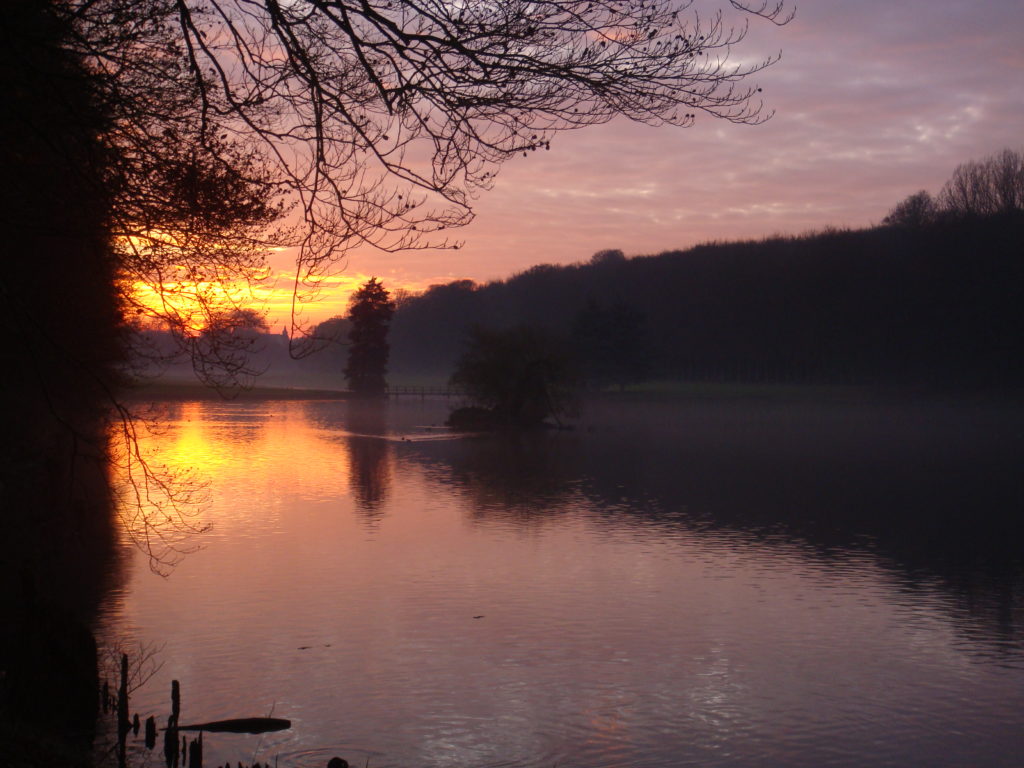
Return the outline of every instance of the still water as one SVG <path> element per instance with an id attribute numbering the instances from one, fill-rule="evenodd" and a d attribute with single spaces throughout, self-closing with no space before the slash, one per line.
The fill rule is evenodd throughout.
<path id="1" fill-rule="evenodd" d="M 181 680 L 183 721 L 269 715 L 291 719 L 291 730 L 260 736 L 212 734 L 205 739 L 206 764 L 258 760 L 281 766 L 323 766 L 334 755 L 375 768 L 518 766 L 1011 766 L 1024 762 L 1024 574 L 1020 552 L 1022 414 L 1019 407 L 761 402 L 593 403 L 574 431 L 515 437 L 452 435 L 441 428 L 447 403 L 415 400 L 382 404 L 298 401 L 166 404 L 164 429 L 143 439 L 152 461 L 180 473 L 194 468 L 206 483 L 207 502 L 194 522 L 209 528 L 183 540 L 190 552 L 166 575 L 154 574 L 144 554 L 126 544 L 121 588 L 112 594 L 99 623 L 105 644 L 148 649 L 161 668 L 131 696 L 134 710 L 166 720 L 171 679 Z"/>

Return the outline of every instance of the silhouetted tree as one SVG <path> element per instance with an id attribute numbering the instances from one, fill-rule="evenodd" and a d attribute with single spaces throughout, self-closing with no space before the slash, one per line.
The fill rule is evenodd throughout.
<path id="1" fill-rule="evenodd" d="M 959 165 L 944 186 L 939 196 L 939 203 L 943 210 L 956 215 L 986 215 L 1024 210 L 1024 154 L 1009 149 L 1004 150 L 980 161 L 971 161 Z"/>
<path id="2" fill-rule="evenodd" d="M 549 335 L 533 327 L 520 326 L 511 329 L 493 330 L 477 327 L 471 330 L 466 348 L 459 360 L 451 379 L 452 384 L 462 389 L 473 404 L 490 412 L 497 423 L 513 426 L 535 426 L 550 417 L 558 419 L 566 413 L 572 402 L 575 392 L 575 380 L 569 365 L 568 357 L 561 345 Z"/>
<path id="3" fill-rule="evenodd" d="M 312 336 L 330 346 L 343 345 L 347 345 L 348 336 L 351 329 L 351 322 L 347 316 L 337 315 L 323 321 L 314 327 Z"/>
<path id="4" fill-rule="evenodd" d="M 626 260 L 625 254 L 619 249 L 605 249 L 594 253 L 589 261 L 593 264 L 615 264 L 620 263 Z"/>
<path id="5" fill-rule="evenodd" d="M 301 355 L 300 359 L 292 361 L 292 369 L 303 375 L 315 377 L 323 385 L 336 386 L 338 372 L 343 371 L 347 363 L 349 343 L 349 335 L 352 325 L 347 316 L 339 315 L 323 321 L 313 327 L 304 342 L 308 354 Z"/>
<path id="6" fill-rule="evenodd" d="M 934 200 L 926 190 L 921 190 L 916 193 L 912 194 L 892 208 L 883 220 L 884 224 L 897 226 L 920 227 L 933 222 L 938 214 L 938 208 Z"/>
<path id="7" fill-rule="evenodd" d="M 264 351 L 269 327 L 265 315 L 251 308 L 239 307 L 210 315 L 206 327 L 186 342 L 192 358 L 193 370 L 205 381 L 218 388 L 225 388 L 226 393 L 237 387 L 251 387 L 256 376 L 264 371 L 253 359 L 254 354 Z"/>
<path id="8" fill-rule="evenodd" d="M 350 301 L 348 316 L 350 323 L 348 360 L 344 374 L 352 391 L 362 395 L 382 395 L 386 390 L 386 375 L 389 352 L 388 333 L 395 306 L 384 286 L 374 276 L 354 293 Z"/>

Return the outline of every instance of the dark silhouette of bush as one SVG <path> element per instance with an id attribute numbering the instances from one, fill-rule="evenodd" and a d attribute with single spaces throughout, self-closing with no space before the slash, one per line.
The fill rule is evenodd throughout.
<path id="1" fill-rule="evenodd" d="M 462 420 L 471 417 L 475 425 L 480 426 L 486 421 L 479 409 L 487 410 L 496 426 L 532 427 L 550 418 L 560 421 L 571 405 L 575 383 L 564 347 L 552 337 L 533 327 L 521 326 L 504 330 L 493 330 L 477 327 L 472 330 L 465 349 L 450 380 L 452 385 L 463 390 L 476 409 L 454 414 L 453 422 L 459 427 Z"/>
<path id="2" fill-rule="evenodd" d="M 926 190 L 920 190 L 894 206 L 883 220 L 883 224 L 898 226 L 920 227 L 932 223 L 938 215 L 939 210 L 934 200 Z"/>

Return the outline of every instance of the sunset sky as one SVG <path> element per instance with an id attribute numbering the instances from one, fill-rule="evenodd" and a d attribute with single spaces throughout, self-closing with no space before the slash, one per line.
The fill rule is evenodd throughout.
<path id="1" fill-rule="evenodd" d="M 958 163 L 983 157 L 1006 147 L 1024 150 L 1024 2 L 1017 0 L 799 0 L 796 18 L 785 28 L 756 23 L 734 57 L 738 62 L 782 52 L 782 61 L 756 78 L 775 117 L 762 126 L 736 126 L 705 116 L 691 129 L 645 127 L 624 121 L 555 136 L 551 149 L 506 163 L 493 190 L 478 199 L 475 222 L 458 232 L 463 248 L 400 253 L 356 252 L 305 317 L 317 320 L 343 311 L 350 287 L 375 274 L 389 287 L 417 289 L 463 277 L 481 281 L 504 277 L 535 264 L 584 262 L 598 249 L 619 248 L 631 256 L 684 248 L 703 242 L 802 232 L 830 225 L 860 227 L 878 223 L 895 202 L 922 188 L 936 193 Z M 276 254 L 277 290 L 263 292 L 272 324 L 284 320 L 290 299 L 289 254 Z"/>

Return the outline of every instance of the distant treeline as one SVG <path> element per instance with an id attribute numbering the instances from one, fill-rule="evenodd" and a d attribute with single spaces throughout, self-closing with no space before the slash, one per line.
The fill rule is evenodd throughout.
<path id="1" fill-rule="evenodd" d="M 347 361 L 349 321 L 343 318 L 332 318 L 316 328 L 316 338 L 291 344 L 286 330 L 272 331 L 261 317 L 254 312 L 240 326 L 216 339 L 221 345 L 230 344 L 229 353 L 240 361 L 236 377 L 242 386 L 263 388 L 290 387 L 342 390 L 346 388 L 343 372 Z M 156 384 L 191 385 L 197 382 L 196 369 L 221 350 L 208 344 L 204 333 L 190 344 L 184 344 L 167 330 L 141 328 L 133 333 L 130 375 L 136 384 Z M 237 387 L 225 387 L 220 392 L 230 397 L 237 392 Z"/>
<path id="2" fill-rule="evenodd" d="M 1005 386 L 1022 383 L 1021 324 L 1024 290 L 1024 217 L 1020 211 L 985 215 L 935 216 L 915 225 L 893 224 L 857 231 L 829 231 L 798 237 L 776 237 L 757 242 L 719 243 L 628 260 L 619 251 L 597 253 L 590 263 L 570 266 L 539 265 L 509 279 L 477 286 L 468 280 L 436 286 L 401 303 L 393 324 L 391 366 L 396 375 L 424 372 L 449 374 L 472 324 L 495 328 L 527 323 L 564 340 L 582 372 L 595 384 L 620 384 L 645 378 L 927 385 Z"/>
<path id="3" fill-rule="evenodd" d="M 1024 296 L 1024 153 L 1006 150 L 986 159 L 960 165 L 937 196 L 918 191 L 893 207 L 880 226 L 856 231 L 831 229 L 801 236 L 701 245 L 688 250 L 628 258 L 619 250 L 600 251 L 588 263 L 563 266 L 541 264 L 504 280 L 479 285 L 467 279 L 433 286 L 420 295 L 399 294 L 390 333 L 391 354 L 388 379 L 393 385 L 449 378 L 475 327 L 491 330 L 525 326 L 550 349 L 560 344 L 577 375 L 593 388 L 620 386 L 651 379 L 832 384 L 875 384 L 920 387 L 1013 387 L 1024 383 L 1021 349 Z M 313 329 L 313 338 L 290 344 L 286 333 L 273 333 L 255 312 L 228 336 L 226 349 L 202 350 L 197 359 L 179 353 L 167 333 L 145 332 L 136 346 L 147 374 L 189 380 L 196 360 L 245 352 L 244 370 L 257 374 L 260 386 L 308 386 L 343 389 L 350 321 L 336 316 Z M 318 350 L 296 361 L 289 354 Z"/>

